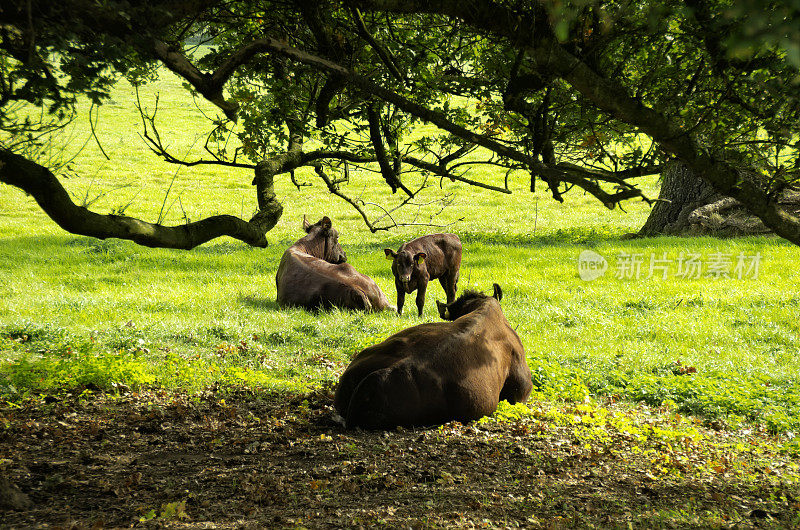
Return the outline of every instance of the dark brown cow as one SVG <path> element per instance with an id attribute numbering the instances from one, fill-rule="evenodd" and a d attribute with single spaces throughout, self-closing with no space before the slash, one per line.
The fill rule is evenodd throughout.
<path id="1" fill-rule="evenodd" d="M 489 297 L 482 293 L 468 291 L 452 304 L 442 304 L 441 314 L 451 322 L 427 323 L 408 328 L 357 354 L 339 380 L 334 403 L 347 428 L 386 429 L 398 426 L 419 426 L 439 424 L 454 420 L 465 422 L 493 413 L 502 399 L 513 403 L 526 401 L 532 388 L 531 375 L 521 341 L 504 316 L 499 303 L 502 293 L 499 286 L 495 283 L 495 297 Z"/>
<path id="2" fill-rule="evenodd" d="M 307 234 L 284 252 L 276 275 L 277 295 L 277 302 L 280 307 L 295 306 L 311 310 L 337 307 L 354 310 L 373 311 L 394 310 L 386 296 L 372 278 L 358 272 L 352 265 L 346 263 L 346 255 L 338 241 L 338 232 L 332 228 L 332 222 L 327 216 L 311 226 L 304 216 L 303 227 Z"/>
<path id="3" fill-rule="evenodd" d="M 451 303 L 455 300 L 463 247 L 458 237 L 453 234 L 433 234 L 421 237 L 401 245 L 397 252 L 390 249 L 385 249 L 386 258 L 391 260 L 397 293 L 397 310 L 401 315 L 406 295 L 417 289 L 416 303 L 420 317 L 422 315 L 428 281 L 438 278 L 446 294 L 447 303 Z"/>

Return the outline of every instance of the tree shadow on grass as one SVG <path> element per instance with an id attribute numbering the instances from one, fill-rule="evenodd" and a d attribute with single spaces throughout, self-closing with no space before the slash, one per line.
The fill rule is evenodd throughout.
<path id="1" fill-rule="evenodd" d="M 280 309 L 276 301 L 272 299 L 265 298 L 248 295 L 244 296 L 240 296 L 239 300 L 242 304 L 256 309 L 265 310 L 276 311 Z"/>

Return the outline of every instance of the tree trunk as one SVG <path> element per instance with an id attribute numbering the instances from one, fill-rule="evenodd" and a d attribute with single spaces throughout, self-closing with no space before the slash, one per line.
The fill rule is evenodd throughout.
<path id="1" fill-rule="evenodd" d="M 679 162 L 674 162 L 667 165 L 661 176 L 661 188 L 658 202 L 654 205 L 648 218 L 637 235 L 646 237 L 667 234 L 677 234 L 687 230 L 689 216 L 697 208 L 705 205 L 720 197 L 705 181 L 695 175 L 686 166 Z"/>
<path id="2" fill-rule="evenodd" d="M 271 163 L 263 162 L 256 166 L 253 183 L 256 187 L 257 199 L 259 210 L 251 219 L 249 223 L 258 227 L 264 233 L 269 232 L 277 223 L 283 212 L 283 206 L 277 198 L 274 188 L 274 183 L 275 169 Z"/>
<path id="3" fill-rule="evenodd" d="M 731 236 L 766 234 L 771 232 L 759 218 L 747 211 L 739 201 L 716 192 L 707 182 L 697 176 L 681 162 L 673 162 L 667 166 L 662 174 L 662 184 L 658 200 L 637 236 L 646 237 L 660 235 L 676 235 L 681 234 Z M 776 202 L 787 212 L 795 216 L 800 210 L 800 194 L 796 189 L 788 188 L 779 194 Z M 751 180 L 757 181 L 758 177 L 753 173 Z"/>

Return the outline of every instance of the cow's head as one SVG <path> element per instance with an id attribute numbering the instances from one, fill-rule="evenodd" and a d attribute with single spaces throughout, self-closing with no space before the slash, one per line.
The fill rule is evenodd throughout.
<path id="1" fill-rule="evenodd" d="M 312 255 L 331 263 L 337 264 L 346 262 L 347 258 L 345 253 L 338 241 L 338 232 L 332 228 L 332 222 L 330 218 L 326 216 L 321 219 L 316 223 L 310 224 L 304 215 L 303 222 L 303 228 L 308 235 L 304 238 L 306 250 Z"/>
<path id="2" fill-rule="evenodd" d="M 482 292 L 469 290 L 464 292 L 460 297 L 450 304 L 445 304 L 437 299 L 437 308 L 442 319 L 452 321 L 477 309 L 485 303 L 488 299 L 493 297 L 499 302 L 502 298 L 502 288 L 496 283 L 493 284 L 494 292 L 492 297 L 490 297 Z"/>
<path id="3" fill-rule="evenodd" d="M 413 253 L 401 246 L 400 251 L 396 252 L 388 248 L 384 250 L 387 259 L 393 261 L 393 271 L 396 275 L 398 280 L 405 285 L 410 281 L 412 274 L 415 270 L 419 272 L 425 267 L 424 262 L 428 255 L 424 252 Z"/>

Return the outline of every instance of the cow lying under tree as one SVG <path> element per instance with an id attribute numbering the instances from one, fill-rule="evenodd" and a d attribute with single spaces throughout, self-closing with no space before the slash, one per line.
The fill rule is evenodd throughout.
<path id="1" fill-rule="evenodd" d="M 358 272 L 352 265 L 346 263 L 347 257 L 338 240 L 338 232 L 332 228 L 332 221 L 326 216 L 312 226 L 304 216 L 303 227 L 307 234 L 284 252 L 276 275 L 277 295 L 277 302 L 280 307 L 295 306 L 311 310 L 326 309 L 333 307 L 355 310 L 371 311 L 394 310 L 386 296 L 372 278 Z"/>
<path id="2" fill-rule="evenodd" d="M 394 275 L 397 292 L 397 310 L 401 315 L 406 295 L 417 289 L 416 303 L 420 317 L 422 315 L 428 281 L 438 278 L 446 294 L 447 303 L 451 303 L 455 300 L 463 247 L 458 237 L 453 234 L 431 234 L 402 244 L 396 253 L 388 248 L 384 250 L 387 259 L 392 260 L 392 271 Z"/>
<path id="3" fill-rule="evenodd" d="M 513 403 L 526 401 L 532 388 L 531 375 L 521 341 L 504 316 L 499 303 L 503 293 L 495 283 L 495 294 L 493 298 L 478 292 L 468 291 L 453 303 L 440 305 L 440 313 L 451 322 L 427 323 L 408 328 L 357 354 L 339 380 L 334 399 L 335 409 L 343 417 L 346 428 L 386 429 L 398 426 L 418 426 L 438 424 L 453 421 L 467 422 L 494 413 L 501 399 Z"/>

